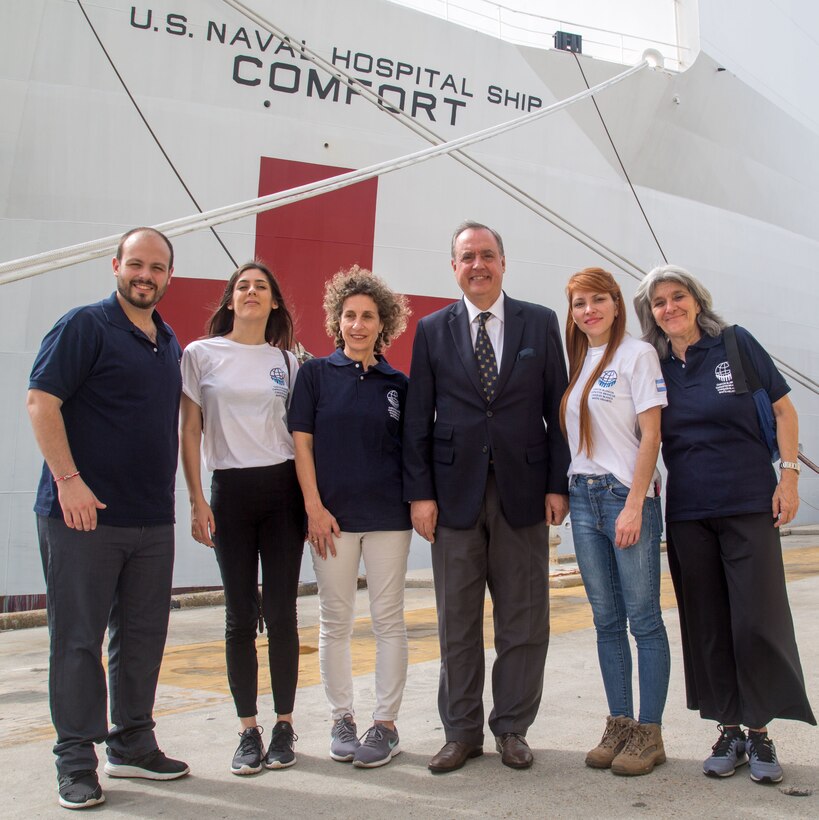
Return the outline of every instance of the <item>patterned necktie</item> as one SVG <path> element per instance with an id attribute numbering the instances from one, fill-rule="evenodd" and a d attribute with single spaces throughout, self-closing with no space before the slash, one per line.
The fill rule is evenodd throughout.
<path id="1" fill-rule="evenodd" d="M 495 353 L 486 329 L 486 320 L 493 315 L 489 312 L 483 312 L 478 315 L 479 323 L 475 346 L 475 350 L 481 382 L 487 401 L 491 401 L 494 395 L 497 386 L 498 372 Z"/>

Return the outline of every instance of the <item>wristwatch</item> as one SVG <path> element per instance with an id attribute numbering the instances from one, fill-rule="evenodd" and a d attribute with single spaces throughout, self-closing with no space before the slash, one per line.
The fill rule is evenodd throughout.
<path id="1" fill-rule="evenodd" d="M 798 462 L 784 461 L 780 461 L 779 466 L 779 470 L 787 469 L 794 470 L 798 475 L 801 471 L 801 467 Z"/>

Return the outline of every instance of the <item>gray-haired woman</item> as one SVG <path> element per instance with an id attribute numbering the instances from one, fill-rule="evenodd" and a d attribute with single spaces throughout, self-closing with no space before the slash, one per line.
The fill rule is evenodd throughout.
<path id="1" fill-rule="evenodd" d="M 662 453 L 668 472 L 666 515 L 669 563 L 679 607 L 688 707 L 719 723 L 720 736 L 702 767 L 706 776 L 732 776 L 737 766 L 749 762 L 751 780 L 763 783 L 779 782 L 783 776 L 773 743 L 767 735 L 767 722 L 778 717 L 816 723 L 807 698 L 787 596 L 778 527 L 791 521 L 798 511 L 798 418 L 787 393 L 791 390 L 761 345 L 744 328 L 736 327 L 736 341 L 771 399 L 777 426 L 777 441 L 781 456 L 779 482 L 762 438 L 752 393 L 736 393 L 724 341 L 725 322 L 713 311 L 710 292 L 686 270 L 669 265 L 653 269 L 638 287 L 634 302 L 646 340 L 657 348 L 668 392 L 668 406 L 662 413 Z"/>

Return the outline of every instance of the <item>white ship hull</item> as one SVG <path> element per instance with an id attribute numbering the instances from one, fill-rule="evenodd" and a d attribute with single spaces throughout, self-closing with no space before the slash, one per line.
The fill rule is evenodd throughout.
<path id="1" fill-rule="evenodd" d="M 191 214 L 206 210 L 412 153 L 427 145 L 397 118 L 356 95 L 297 53 L 299 41 L 364 81 L 447 141 L 551 104 L 586 88 L 576 58 L 567 52 L 514 45 L 382 0 L 254 0 L 253 8 L 295 38 L 284 43 L 218 0 L 153 3 L 101 0 L 81 6 L 69 0 L 0 0 L 4 25 L 0 34 L 0 260 L 11 260 Z M 748 327 L 773 355 L 814 380 L 819 372 L 815 302 L 819 246 L 819 101 L 808 83 L 819 68 L 819 14 L 808 0 L 791 3 L 788 16 L 767 0 L 702 0 L 681 17 L 685 71 L 648 69 L 596 96 L 600 117 L 590 100 L 467 150 L 470 155 L 645 271 L 665 259 L 691 269 L 707 283 L 724 318 Z M 417 317 L 458 296 L 448 259 L 449 232 L 465 217 L 487 222 L 503 232 L 507 254 L 506 288 L 512 295 L 553 306 L 563 319 L 565 280 L 579 268 L 599 263 L 616 273 L 629 298 L 638 281 L 447 156 L 308 201 L 217 227 L 220 242 L 207 230 L 176 239 L 176 277 L 160 310 L 185 342 L 200 335 L 207 311 L 234 265 L 259 254 L 275 269 L 297 313 L 299 339 L 316 355 L 329 353 L 318 297 L 324 280 L 344 264 L 368 265 L 411 298 Z M 7 601 L 44 592 L 31 505 L 41 465 L 22 401 L 39 341 L 58 317 L 73 306 L 100 299 L 114 289 L 109 260 L 101 259 L 2 286 L 0 338 L 5 377 L 0 403 L 0 457 L 7 466 L 0 480 L 0 593 Z M 178 540 L 175 587 L 218 586 L 217 564 L 187 537 L 187 496 L 180 473 L 177 496 Z M 807 454 L 819 455 L 818 395 L 790 378 Z M 803 474 L 799 524 L 819 519 L 819 480 Z M 624 65 L 581 57 L 580 64 L 591 85 L 624 71 Z M 407 369 L 412 332 L 396 345 L 390 361 Z M 635 190 L 629 187 L 612 142 Z"/>

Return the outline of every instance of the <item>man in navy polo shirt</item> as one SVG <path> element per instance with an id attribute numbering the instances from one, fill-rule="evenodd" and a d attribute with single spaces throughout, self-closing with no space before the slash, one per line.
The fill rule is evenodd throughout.
<path id="1" fill-rule="evenodd" d="M 177 460 L 181 349 L 173 333 L 154 309 L 169 285 L 173 270 L 173 249 L 166 236 L 150 228 L 137 228 L 123 235 L 112 263 L 118 289 L 106 300 L 74 309 L 61 318 L 44 339 L 31 373 L 27 402 L 34 433 L 45 460 L 36 500 L 38 534 L 47 585 L 47 607 L 51 643 L 49 685 L 52 719 L 55 727 L 59 801 L 64 808 L 85 808 L 105 801 L 97 776 L 96 743 L 107 742 L 109 776 L 170 780 L 189 773 L 187 764 L 167 758 L 157 747 L 152 714 L 158 676 L 167 632 L 174 552 L 174 487 Z M 109 631 L 109 692 L 106 687 L 101 651 L 106 625 Z M 106 716 L 106 695 L 110 696 L 111 729 Z"/>

